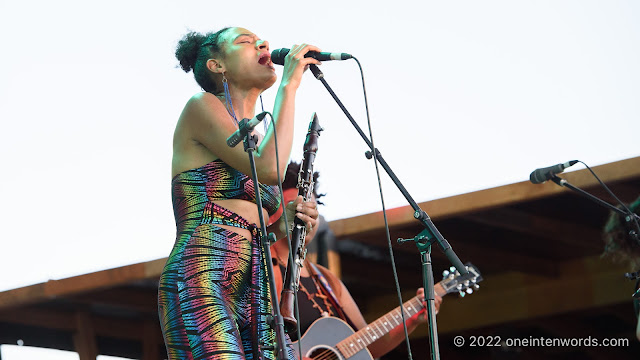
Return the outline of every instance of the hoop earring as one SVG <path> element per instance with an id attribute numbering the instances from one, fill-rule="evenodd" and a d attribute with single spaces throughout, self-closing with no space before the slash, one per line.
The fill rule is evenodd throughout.
<path id="1" fill-rule="evenodd" d="M 223 71 L 222 75 L 223 77 L 222 81 L 224 90 L 225 104 L 226 107 L 228 112 L 231 116 L 237 128 L 239 126 L 232 103 L 231 97 L 228 84 L 228 81 Z"/>

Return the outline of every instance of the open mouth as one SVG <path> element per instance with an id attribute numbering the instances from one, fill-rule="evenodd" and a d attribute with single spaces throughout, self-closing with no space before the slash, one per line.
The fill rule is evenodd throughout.
<path id="1" fill-rule="evenodd" d="M 272 67 L 271 58 L 269 54 L 267 53 L 262 53 L 259 58 L 258 63 L 259 61 L 259 64 L 267 66 Z"/>

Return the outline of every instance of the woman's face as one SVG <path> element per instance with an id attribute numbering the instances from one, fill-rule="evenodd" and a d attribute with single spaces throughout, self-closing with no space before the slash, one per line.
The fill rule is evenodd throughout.
<path id="1" fill-rule="evenodd" d="M 224 64 L 225 70 L 225 75 L 230 82 L 236 86 L 244 88 L 249 88 L 256 87 L 262 89 L 266 89 L 273 85 L 277 79 L 274 66 L 271 61 L 269 45 L 267 41 L 261 39 L 250 31 L 243 28 L 231 28 L 224 33 L 222 37 L 224 56 L 220 61 Z"/>

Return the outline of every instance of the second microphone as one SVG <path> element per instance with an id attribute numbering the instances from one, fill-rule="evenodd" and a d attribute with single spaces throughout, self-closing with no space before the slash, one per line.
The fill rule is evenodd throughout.
<path id="1" fill-rule="evenodd" d="M 264 118 L 267 114 L 269 113 L 265 111 L 258 114 L 251 119 L 243 119 L 239 124 L 239 129 L 234 132 L 227 140 L 227 145 L 230 147 L 234 147 L 240 143 L 248 133 L 250 133 Z"/>

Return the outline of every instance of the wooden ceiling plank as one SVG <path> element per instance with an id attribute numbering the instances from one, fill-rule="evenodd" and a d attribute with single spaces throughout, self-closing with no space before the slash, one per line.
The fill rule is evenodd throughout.
<path id="1" fill-rule="evenodd" d="M 607 184 L 607 185 L 616 197 L 627 204 L 632 202 L 637 199 L 639 195 L 638 188 L 637 184 L 621 183 L 616 183 L 614 184 Z M 617 200 L 610 195 L 604 188 L 595 188 L 589 192 L 605 201 L 610 203 L 614 205 L 618 205 Z"/>
<path id="2" fill-rule="evenodd" d="M 73 332 L 76 328 L 76 323 L 75 314 L 70 312 L 62 312 L 47 310 L 27 306 L 8 310 L 0 311 L 0 322 L 12 323 L 29 326 L 35 326 Z"/>
<path id="3" fill-rule="evenodd" d="M 587 240 L 592 239 L 600 239 L 600 229 L 593 229 L 580 224 L 576 224 L 566 221 L 562 221 L 539 215 L 529 214 L 525 212 L 511 208 L 500 208 L 480 213 L 471 214 L 463 216 L 464 219 L 502 229 L 505 229 L 535 236 L 572 246 L 583 248 L 600 248 L 602 245 L 601 241 L 594 243 Z"/>
<path id="4" fill-rule="evenodd" d="M 469 261 L 475 265 L 479 264 L 474 263 L 474 259 L 481 260 L 481 263 L 487 263 L 498 264 L 503 272 L 516 271 L 551 277 L 557 276 L 559 270 L 557 262 L 552 259 L 539 257 L 526 254 L 521 251 L 509 251 L 505 249 L 483 247 L 479 244 L 469 243 L 459 244 L 457 253 L 463 262 Z M 434 258 L 445 258 L 444 254 L 439 253 L 434 253 Z M 481 272 L 483 268 L 478 268 Z"/>
<path id="5" fill-rule="evenodd" d="M 82 304 L 100 304 L 112 307 L 152 314 L 157 314 L 157 290 L 140 290 L 132 288 L 119 287 L 110 289 L 80 294 L 72 297 L 72 301 Z"/>

